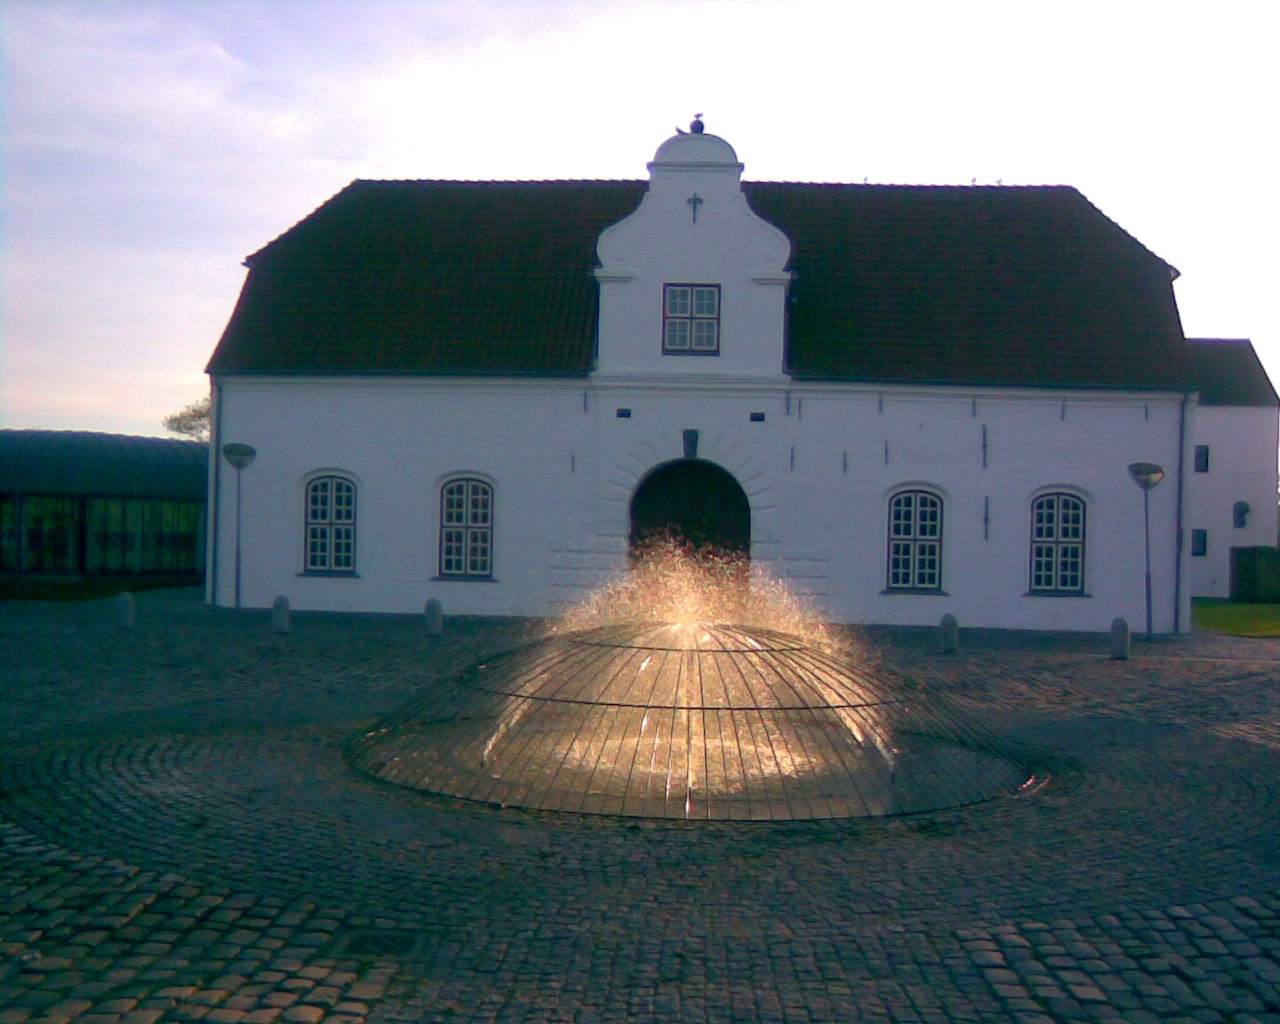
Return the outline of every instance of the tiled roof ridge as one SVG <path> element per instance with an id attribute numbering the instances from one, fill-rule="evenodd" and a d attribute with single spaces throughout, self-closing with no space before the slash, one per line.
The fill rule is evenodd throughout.
<path id="1" fill-rule="evenodd" d="M 1113 218 L 1106 213 L 1083 193 L 1073 187 L 1082 200 L 1089 206 L 1102 218 L 1112 225 L 1119 231 L 1132 240 L 1134 244 L 1153 258 L 1168 267 L 1171 273 L 1171 280 L 1176 280 L 1181 276 L 1181 272 L 1172 264 L 1160 256 L 1148 247 L 1131 232 Z"/>
<path id="2" fill-rule="evenodd" d="M 645 184 L 647 179 L 629 178 L 521 178 L 499 179 L 449 178 L 356 178 L 351 181 L 347 188 L 360 185 L 431 184 L 503 185 L 514 184 Z"/>
<path id="3" fill-rule="evenodd" d="M 1077 187 L 1068 183 L 978 184 L 949 183 L 828 182 L 793 180 L 743 179 L 742 184 L 747 191 L 757 186 L 781 186 L 793 188 L 842 190 L 847 189 L 886 190 L 906 192 L 947 192 L 954 191 L 1003 192 L 1057 192 L 1073 194 L 1150 256 L 1169 267 L 1175 279 L 1181 275 L 1177 268 L 1150 249 L 1117 221 L 1108 215 Z M 551 185 L 646 185 L 647 179 L 431 179 L 354 179 L 351 185 L 402 184 L 530 185 L 544 184 Z"/>
<path id="4" fill-rule="evenodd" d="M 827 182 L 823 180 L 792 178 L 744 178 L 741 183 L 748 187 L 757 184 L 786 184 L 790 186 L 830 186 L 840 188 L 954 188 L 1014 191 L 1021 189 L 1061 189 L 1079 193 L 1079 188 L 1068 182 L 1022 182 L 1018 184 L 997 184 L 993 182 L 968 183 L 964 182 Z M 352 186 L 368 184 L 649 184 L 649 178 L 353 178 L 336 195 Z"/>
<path id="5" fill-rule="evenodd" d="M 1031 191 L 1062 191 L 1079 193 L 1079 188 L 1068 183 L 1031 183 L 1009 184 L 981 183 L 878 182 L 828 181 L 793 179 L 743 179 L 741 183 L 746 188 L 757 186 L 783 186 L 804 188 L 863 189 L 886 189 L 912 191 L 951 190 L 1004 192 Z M 648 185 L 648 179 L 643 178 L 355 178 L 330 199 L 351 188 L 384 185 L 464 185 L 487 186 L 526 185 Z"/>
<path id="6" fill-rule="evenodd" d="M 1144 245 L 1138 238 L 1105 213 L 1075 186 L 1068 184 L 957 184 L 775 181 L 765 180 L 757 181 L 745 180 L 741 183 L 748 192 L 758 187 L 779 187 L 818 190 L 856 190 L 928 193 L 961 192 L 1045 193 L 1052 192 L 1075 196 L 1098 216 L 1110 224 L 1142 251 L 1169 268 L 1174 280 L 1181 275 L 1177 268 Z M 620 186 L 631 188 L 647 185 L 647 179 L 598 178 L 505 179 L 357 178 L 246 258 L 243 265 L 250 267 L 254 260 L 315 215 L 354 190 L 375 189 L 379 187 L 440 185 L 447 186 Z"/>
<path id="7" fill-rule="evenodd" d="M 619 185 L 631 187 L 647 184 L 644 179 L 470 179 L 354 178 L 339 190 L 245 258 L 241 263 L 246 267 L 251 267 L 256 259 L 315 216 L 353 191 L 383 186 L 428 185 L 466 185 L 479 186 L 518 185 Z"/>

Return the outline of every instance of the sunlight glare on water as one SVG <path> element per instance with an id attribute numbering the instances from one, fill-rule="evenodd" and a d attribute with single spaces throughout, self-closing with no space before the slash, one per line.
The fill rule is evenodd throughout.
<path id="1" fill-rule="evenodd" d="M 433 682 L 420 696 L 350 744 L 350 763 L 390 783 L 466 799 L 544 810 L 690 820 L 787 820 L 894 815 L 962 806 L 1015 790 L 1031 775 L 997 740 L 937 695 L 887 669 L 842 627 L 828 628 L 814 608 L 746 560 L 697 554 L 669 541 L 649 546 L 631 567 L 548 627 L 544 637 Z"/>
<path id="2" fill-rule="evenodd" d="M 850 637 L 829 627 L 815 606 L 797 595 L 785 582 L 741 556 L 691 550 L 677 540 L 666 538 L 648 543 L 633 559 L 630 567 L 563 614 L 550 628 L 551 635 L 625 624 L 661 624 L 671 626 L 689 646 L 697 647 L 700 626 L 729 625 L 767 629 L 792 635 L 812 646 L 847 656 L 854 653 Z"/>

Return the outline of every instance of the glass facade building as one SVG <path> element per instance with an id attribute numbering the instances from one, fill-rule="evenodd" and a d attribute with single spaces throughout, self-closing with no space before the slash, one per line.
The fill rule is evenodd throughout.
<path id="1" fill-rule="evenodd" d="M 73 432 L 5 430 L 0 431 L 0 572 L 40 574 L 145 574 L 200 575 L 204 568 L 205 505 L 208 446 L 197 442 Z"/>

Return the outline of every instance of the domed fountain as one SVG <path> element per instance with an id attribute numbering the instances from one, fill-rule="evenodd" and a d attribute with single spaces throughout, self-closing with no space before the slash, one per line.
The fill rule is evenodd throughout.
<path id="1" fill-rule="evenodd" d="M 539 641 L 475 664 L 430 686 L 423 695 L 354 740 L 346 752 L 353 766 L 397 785 L 473 800 L 546 810 L 656 818 L 770 820 L 885 816 L 963 806 L 1020 788 L 1032 775 L 997 739 L 935 693 L 869 665 L 867 659 L 834 649 L 766 596 L 742 597 L 741 576 L 681 584 L 679 600 L 644 602 L 646 580 L 641 572 L 624 587 L 594 600 L 591 611 Z M 795 632 L 724 622 L 726 613 L 757 620 L 763 607 Z M 613 607 L 623 620 L 589 625 L 603 607 Z M 665 593 L 672 589 L 673 569 L 659 572 Z"/>

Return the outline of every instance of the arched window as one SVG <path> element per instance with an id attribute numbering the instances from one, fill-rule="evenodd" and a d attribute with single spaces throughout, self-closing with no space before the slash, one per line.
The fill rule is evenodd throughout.
<path id="1" fill-rule="evenodd" d="M 888 589 L 893 590 L 941 590 L 941 551 L 943 524 L 943 505 L 941 497 L 927 491 L 911 490 L 894 494 L 890 501 L 888 532 Z"/>
<path id="2" fill-rule="evenodd" d="M 490 485 L 478 479 L 462 478 L 446 481 L 441 490 L 439 576 L 446 578 L 488 578 L 492 576 L 493 545 L 493 491 Z"/>
<path id="3" fill-rule="evenodd" d="M 1086 528 L 1085 503 L 1078 497 L 1065 493 L 1049 493 L 1036 498 L 1032 504 L 1031 541 L 1031 593 L 1083 593 Z"/>
<path id="4" fill-rule="evenodd" d="M 356 568 L 356 486 L 351 480 L 338 476 L 321 476 L 308 483 L 306 493 L 306 571 L 311 572 L 354 573 Z"/>

